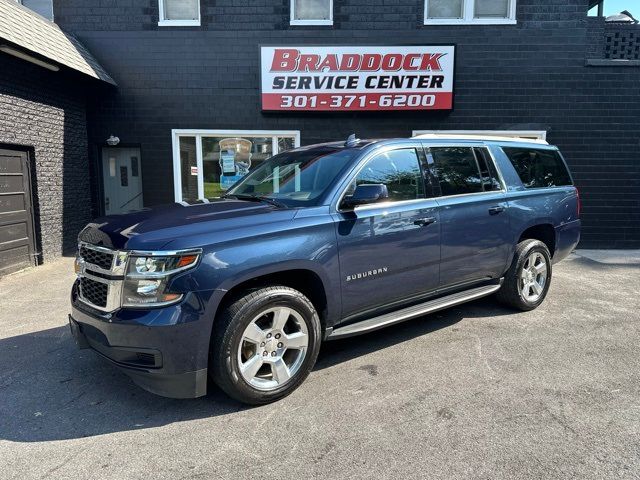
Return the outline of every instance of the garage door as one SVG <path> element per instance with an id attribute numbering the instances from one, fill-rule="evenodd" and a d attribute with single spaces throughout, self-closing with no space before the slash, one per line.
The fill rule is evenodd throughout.
<path id="1" fill-rule="evenodd" d="M 34 264 L 32 198 L 30 185 L 29 160 L 27 152 L 0 149 L 0 276 L 10 273 Z"/>

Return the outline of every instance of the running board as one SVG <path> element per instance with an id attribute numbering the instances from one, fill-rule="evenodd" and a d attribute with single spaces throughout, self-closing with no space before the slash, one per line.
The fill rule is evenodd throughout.
<path id="1" fill-rule="evenodd" d="M 370 332 L 417 317 L 423 315 L 444 309 L 479 298 L 489 295 L 500 289 L 503 280 L 501 278 L 499 284 L 488 285 L 452 294 L 399 310 L 365 320 L 338 328 L 332 331 L 326 340 L 339 339 Z"/>

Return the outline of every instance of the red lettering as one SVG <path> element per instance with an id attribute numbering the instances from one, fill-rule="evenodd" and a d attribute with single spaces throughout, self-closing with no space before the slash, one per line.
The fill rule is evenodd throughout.
<path id="1" fill-rule="evenodd" d="M 297 62 L 298 57 L 300 53 L 297 49 L 276 49 L 275 51 L 271 68 L 271 71 L 287 71 L 291 72 L 296 70 Z"/>
<path id="2" fill-rule="evenodd" d="M 402 66 L 403 62 L 403 55 L 399 54 L 386 54 L 382 60 L 382 69 L 386 71 L 399 71 Z"/>
<path id="3" fill-rule="evenodd" d="M 382 58 L 381 54 L 363 54 L 362 62 L 360 70 L 363 71 L 375 71 L 379 70 Z"/>
<path id="4" fill-rule="evenodd" d="M 316 54 L 301 54 L 300 59 L 297 71 L 317 71 L 317 65 L 320 59 L 320 56 Z"/>
<path id="5" fill-rule="evenodd" d="M 421 64 L 420 69 L 424 71 L 443 71 L 439 61 L 440 58 L 446 54 L 441 53 L 436 54 L 427 54 L 423 55 Z"/>
<path id="6" fill-rule="evenodd" d="M 330 54 L 325 57 L 325 58 L 318 66 L 318 70 L 322 71 L 322 70 L 326 69 L 329 71 L 336 71 L 338 70 L 338 66 L 337 55 L 335 54 Z"/>
<path id="7" fill-rule="evenodd" d="M 413 64 L 414 61 L 420 57 L 420 55 L 418 54 L 413 53 L 411 54 L 407 54 L 404 59 L 402 67 L 404 71 L 414 71 L 418 70 L 418 67 Z"/>
<path id="8" fill-rule="evenodd" d="M 342 71 L 357 71 L 360 67 L 361 62 L 362 58 L 360 54 L 344 54 L 342 56 L 339 69 Z"/>

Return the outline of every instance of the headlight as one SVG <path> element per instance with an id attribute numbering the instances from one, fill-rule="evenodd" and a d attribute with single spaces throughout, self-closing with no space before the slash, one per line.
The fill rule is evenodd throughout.
<path id="1" fill-rule="evenodd" d="M 132 255 L 129 260 L 122 293 L 122 306 L 127 307 L 160 306 L 178 302 L 184 295 L 167 291 L 168 280 L 171 275 L 186 270 L 195 266 L 199 258 L 199 253 L 185 253 L 185 254 L 166 256 L 142 256 Z"/>

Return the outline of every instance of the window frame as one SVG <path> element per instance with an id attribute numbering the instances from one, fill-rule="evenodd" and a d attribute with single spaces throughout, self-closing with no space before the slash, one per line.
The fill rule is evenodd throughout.
<path id="1" fill-rule="evenodd" d="M 197 0 L 198 6 L 198 18 L 190 20 L 167 19 L 163 16 L 165 16 L 164 4 L 166 0 L 158 0 L 159 12 L 159 17 L 158 26 L 201 26 L 201 4 L 200 0 Z"/>
<path id="2" fill-rule="evenodd" d="M 423 25 L 513 25 L 517 24 L 516 13 L 516 6 L 517 0 L 509 0 L 508 17 L 500 18 L 475 18 L 475 0 L 462 0 L 462 18 L 442 18 L 432 19 L 428 18 L 428 5 L 430 0 L 424 0 Z"/>
<path id="3" fill-rule="evenodd" d="M 54 10 L 53 5 L 53 0 L 50 1 L 51 9 L 51 14 L 50 18 L 41 14 L 33 9 L 26 5 L 24 5 L 24 0 L 15 0 L 18 4 L 39 16 L 51 22 L 55 22 Z"/>
<path id="4" fill-rule="evenodd" d="M 179 203 L 183 201 L 182 194 L 182 177 L 180 151 L 180 137 L 195 137 L 196 143 L 196 166 L 198 170 L 198 199 L 206 201 L 204 194 L 204 171 L 202 145 L 202 138 L 211 137 L 272 137 L 272 151 L 274 156 L 278 148 L 278 138 L 283 137 L 289 137 L 294 139 L 294 148 L 300 147 L 300 130 L 254 130 L 210 129 L 172 129 L 171 133 L 172 139 L 173 180 L 174 196 L 175 202 Z"/>
<path id="5" fill-rule="evenodd" d="M 409 143 L 405 144 L 390 145 L 383 149 L 370 152 L 360 159 L 354 169 L 347 175 L 347 179 L 338 187 L 339 195 L 336 196 L 337 200 L 334 204 L 335 211 L 339 213 L 353 212 L 358 210 L 370 208 L 378 208 L 382 206 L 393 206 L 426 201 L 438 197 L 434 192 L 427 174 L 431 175 L 430 169 L 425 163 L 425 151 L 424 146 L 419 143 Z M 346 209 L 342 208 L 342 203 L 350 186 L 367 164 L 377 156 L 395 150 L 406 150 L 411 149 L 415 150 L 420 171 L 420 175 L 423 185 L 423 197 L 414 199 L 404 200 L 388 200 L 376 203 L 356 206 L 354 209 Z"/>
<path id="6" fill-rule="evenodd" d="M 330 18 L 325 20 L 326 19 L 308 20 L 299 20 L 295 19 L 295 0 L 290 0 L 290 25 L 295 26 L 332 26 L 334 22 L 334 0 L 329 0 L 330 14 Z"/>

